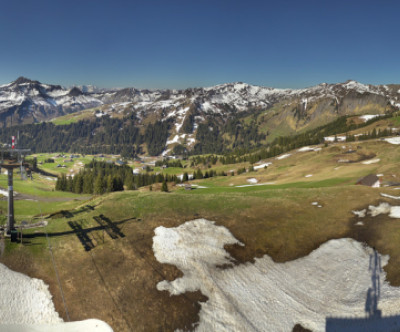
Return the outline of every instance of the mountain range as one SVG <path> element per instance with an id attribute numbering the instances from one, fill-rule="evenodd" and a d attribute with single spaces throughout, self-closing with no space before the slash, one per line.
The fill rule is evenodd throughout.
<path id="1" fill-rule="evenodd" d="M 367 85 L 351 80 L 342 83 L 332 84 L 323 83 L 309 88 L 299 89 L 280 89 L 250 85 L 242 82 L 224 84 L 203 88 L 190 88 L 182 90 L 153 90 L 129 88 L 108 90 L 89 86 L 65 88 L 59 85 L 44 84 L 24 77 L 20 77 L 13 82 L 0 86 L 0 126 L 4 128 L 13 125 L 46 122 L 62 117 L 73 117 L 79 114 L 78 120 L 94 120 L 100 117 L 122 118 L 134 115 L 136 125 L 143 128 L 148 124 L 168 120 L 168 138 L 165 144 L 164 154 L 180 143 L 190 150 L 200 138 L 198 131 L 199 125 L 208 125 L 211 132 L 214 126 L 234 126 L 249 131 L 253 127 L 257 127 L 258 134 L 264 135 L 265 142 L 281 135 L 288 135 L 317 127 L 328 123 L 344 115 L 382 114 L 395 111 L 400 108 L 400 85 Z M 228 136 L 237 135 L 234 128 L 230 128 Z M 227 138 L 226 142 L 234 144 L 234 140 Z"/>

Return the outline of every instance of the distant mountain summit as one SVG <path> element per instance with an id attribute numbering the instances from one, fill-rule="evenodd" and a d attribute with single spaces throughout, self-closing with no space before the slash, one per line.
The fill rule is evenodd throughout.
<path id="1" fill-rule="evenodd" d="M 78 88 L 66 89 L 58 85 L 43 84 L 37 81 L 21 76 L 14 81 L 8 84 L 0 86 L 0 125 L 5 126 L 12 124 L 33 123 L 47 120 L 51 118 L 77 111 L 87 108 L 102 105 L 102 101 L 94 96 L 87 94 L 83 94 Z"/>

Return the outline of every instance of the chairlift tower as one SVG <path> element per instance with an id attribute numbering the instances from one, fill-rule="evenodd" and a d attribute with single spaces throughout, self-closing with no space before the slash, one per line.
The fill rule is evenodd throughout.
<path id="1" fill-rule="evenodd" d="M 17 231 L 15 227 L 14 211 L 13 188 L 13 170 L 17 168 L 21 168 L 21 176 L 23 171 L 23 170 L 27 165 L 24 161 L 24 155 L 31 151 L 30 149 L 19 149 L 15 147 L 15 136 L 12 136 L 12 142 L 11 147 L 7 145 L 1 148 L 1 154 L 0 167 L 7 169 L 8 179 L 8 211 L 7 220 L 6 233 L 11 236 L 11 241 L 17 241 Z"/>

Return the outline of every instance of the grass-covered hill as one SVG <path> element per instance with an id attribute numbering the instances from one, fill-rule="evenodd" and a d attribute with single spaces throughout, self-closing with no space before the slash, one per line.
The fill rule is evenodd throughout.
<path id="1" fill-rule="evenodd" d="M 249 161 L 232 164 L 192 164 L 188 161 L 183 162 L 191 169 L 226 171 L 229 175 L 189 181 L 194 189 L 188 190 L 172 182 L 168 183 L 169 193 L 161 192 L 161 185 L 145 186 L 138 190 L 109 193 L 99 196 L 68 193 L 54 190 L 55 181 L 48 177 L 34 173 L 33 181 L 22 181 L 15 175 L 15 190 L 22 196 L 14 202 L 17 225 L 25 220 L 29 224 L 41 219 L 41 213 L 49 223 L 46 227 L 23 230 L 22 244 L 6 242 L 6 248 L 1 257 L 0 261 L 13 269 L 44 280 L 49 285 L 58 312 L 65 318 L 65 312 L 49 249 L 51 245 L 71 321 L 94 317 L 106 320 L 116 331 L 189 329 L 199 319 L 200 301 L 208 301 L 199 291 L 171 297 L 167 292 L 157 291 L 156 284 L 163 279 L 172 280 L 182 274 L 177 268 L 157 262 L 152 249 L 154 230 L 157 226 L 173 227 L 196 218 L 206 218 L 227 227 L 245 246 L 228 246 L 227 250 L 236 260 L 236 264 L 249 262 L 268 253 L 275 262 L 283 262 L 305 256 L 330 239 L 350 237 L 374 247 L 381 253 L 391 256 L 388 265 L 384 267 L 389 282 L 395 286 L 400 286 L 400 251 L 398 246 L 400 227 L 397 221 L 385 214 L 374 217 L 370 216 L 360 219 L 352 213 L 383 202 L 396 205 L 396 199 L 381 196 L 381 192 L 398 197 L 397 184 L 400 178 L 398 146 L 381 139 L 375 139 L 357 142 L 337 142 L 287 151 L 282 155 L 263 159 L 252 165 L 256 170 L 251 170 Z M 387 187 L 375 188 L 355 185 L 358 178 L 375 173 Z M 78 156 L 73 164 L 68 164 L 67 171 L 87 161 L 91 156 Z M 43 162 L 52 155 L 37 155 L 41 166 L 50 170 L 50 165 Z M 183 169 L 172 167 L 156 171 L 179 174 Z M 6 177 L 3 173 L 0 177 L 0 187 L 6 187 Z M 2 199 L 0 206 L 4 213 L 7 202 Z M 56 173 L 66 171 L 56 167 L 51 170 Z M 238 172 L 242 167 L 249 171 Z"/>

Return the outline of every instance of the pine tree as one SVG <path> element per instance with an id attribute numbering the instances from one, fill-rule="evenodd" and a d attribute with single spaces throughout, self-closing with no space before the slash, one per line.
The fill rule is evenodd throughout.
<path id="1" fill-rule="evenodd" d="M 166 182 L 164 181 L 162 184 L 161 191 L 164 192 L 168 192 L 168 187 Z"/>
<path id="2" fill-rule="evenodd" d="M 104 186 L 103 179 L 100 173 L 96 178 L 94 185 L 94 194 L 100 195 L 104 193 Z"/>

